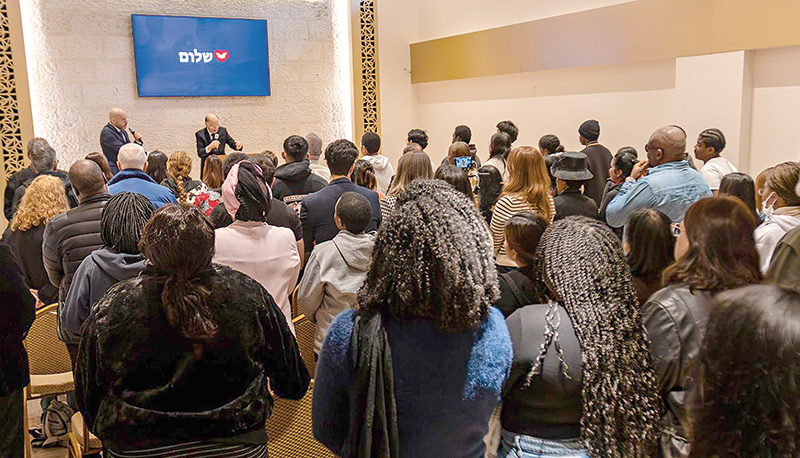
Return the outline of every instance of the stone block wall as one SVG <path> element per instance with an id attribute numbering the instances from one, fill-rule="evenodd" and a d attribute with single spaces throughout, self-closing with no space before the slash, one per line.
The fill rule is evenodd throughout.
<path id="1" fill-rule="evenodd" d="M 185 150 L 195 156 L 194 132 L 203 127 L 204 114 L 215 111 L 234 138 L 245 145 L 245 152 L 258 152 L 268 148 L 279 155 L 283 139 L 291 134 L 318 133 L 325 143 L 347 135 L 346 104 L 351 104 L 341 82 L 341 76 L 350 62 L 338 62 L 335 55 L 333 0 L 224 0 L 213 2 L 194 0 L 168 1 L 148 0 L 21 0 L 27 62 L 29 74 L 35 134 L 48 139 L 58 152 L 62 170 L 91 151 L 100 151 L 99 134 L 112 107 L 120 106 L 127 112 L 130 127 L 143 135 L 146 149 L 166 151 Z M 271 97 L 137 98 L 130 14 L 155 14 L 268 19 Z M 199 174 L 199 164 L 193 174 Z"/>

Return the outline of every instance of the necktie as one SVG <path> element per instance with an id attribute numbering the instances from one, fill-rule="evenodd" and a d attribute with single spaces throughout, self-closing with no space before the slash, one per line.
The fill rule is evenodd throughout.
<path id="1" fill-rule="evenodd" d="M 127 132 L 123 129 L 124 130 L 120 130 L 120 132 L 122 135 L 123 139 L 125 143 L 129 143 L 130 141 L 128 137 Z"/>

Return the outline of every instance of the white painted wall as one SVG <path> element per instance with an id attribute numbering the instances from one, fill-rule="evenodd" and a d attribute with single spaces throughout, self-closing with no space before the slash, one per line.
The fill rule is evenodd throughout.
<path id="1" fill-rule="evenodd" d="M 99 151 L 99 132 L 107 120 L 108 110 L 117 104 L 127 111 L 130 126 L 143 135 L 147 149 L 195 151 L 194 132 L 203 127 L 203 116 L 214 111 L 234 137 L 245 145 L 246 153 L 270 149 L 279 154 L 284 138 L 291 134 L 317 133 L 326 142 L 352 134 L 352 95 L 343 82 L 350 73 L 348 31 L 346 2 L 342 0 L 207 1 L 193 0 L 170 2 L 155 0 L 21 0 L 24 33 L 36 135 L 46 137 L 57 150 L 63 167 L 93 151 Z M 253 18 L 268 19 L 272 95 L 268 97 L 180 98 L 137 98 L 130 17 L 131 13 Z"/>
<path id="2" fill-rule="evenodd" d="M 512 118 L 522 130 L 517 145 L 536 145 L 540 136 L 551 133 L 558 135 L 569 149 L 578 149 L 577 128 L 584 119 L 595 118 L 601 122 L 601 142 L 613 150 L 629 145 L 635 146 L 643 157 L 643 146 L 652 132 L 660 126 L 675 123 L 685 127 L 689 135 L 687 149 L 691 151 L 699 130 L 716 126 L 728 134 L 729 146 L 724 154 L 742 170 L 755 176 L 763 169 L 783 161 L 800 159 L 800 136 L 795 134 L 800 118 L 800 47 L 731 53 L 636 64 L 581 68 L 417 84 L 412 85 L 407 72 L 409 43 L 623 3 L 618 0 L 508 0 L 501 3 L 475 0 L 394 0 L 379 3 L 379 39 L 383 152 L 395 161 L 400 157 L 408 129 L 420 127 L 427 130 L 431 138 L 428 152 L 437 163 L 445 156 L 454 127 L 459 124 L 469 124 L 482 159 L 486 160 L 489 140 L 498 121 Z"/>

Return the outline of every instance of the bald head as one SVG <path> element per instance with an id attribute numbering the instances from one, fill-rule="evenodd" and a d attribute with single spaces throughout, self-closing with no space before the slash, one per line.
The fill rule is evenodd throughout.
<path id="1" fill-rule="evenodd" d="M 109 114 L 109 122 L 116 127 L 121 130 L 125 129 L 127 126 L 127 115 L 120 107 L 116 107 L 112 108 Z"/>
<path id="2" fill-rule="evenodd" d="M 680 161 L 685 159 L 686 145 L 686 133 L 680 126 L 670 125 L 661 128 L 655 131 L 651 136 L 647 144 L 647 156 L 651 167 L 670 162 Z"/>
<path id="3" fill-rule="evenodd" d="M 144 171 L 146 162 L 147 160 L 145 151 L 140 145 L 133 143 L 124 144 L 119 150 L 118 157 L 118 168 L 121 170 L 135 169 Z"/>
<path id="4" fill-rule="evenodd" d="M 105 178 L 101 169 L 93 160 L 77 160 L 69 169 L 69 178 L 73 187 L 81 197 L 97 194 L 105 191 Z"/>
<path id="5" fill-rule="evenodd" d="M 219 118 L 214 113 L 210 113 L 205 116 L 205 124 L 207 128 L 212 134 L 218 132 L 220 124 Z"/>

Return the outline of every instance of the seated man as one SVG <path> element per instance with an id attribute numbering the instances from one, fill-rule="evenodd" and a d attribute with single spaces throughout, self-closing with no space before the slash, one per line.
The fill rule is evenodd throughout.
<path id="1" fill-rule="evenodd" d="M 323 189 L 305 197 L 302 202 L 300 217 L 303 224 L 305 250 L 309 255 L 316 245 L 332 239 L 340 232 L 334 220 L 334 209 L 337 201 L 345 192 L 350 191 L 358 193 L 367 198 L 372 206 L 372 216 L 366 230 L 368 232 L 376 231 L 381 219 L 379 198 L 376 192 L 357 185 L 351 181 L 349 177 L 352 173 L 358 154 L 358 150 L 354 143 L 347 140 L 341 139 L 333 142 L 326 148 L 325 155 L 328 166 L 331 172 L 332 181 Z"/>
<path id="2" fill-rule="evenodd" d="M 102 150 L 108 161 L 112 174 L 118 173 L 117 161 L 119 150 L 123 145 L 131 142 L 130 136 L 126 130 L 128 123 L 126 113 L 120 108 L 114 107 L 109 114 L 109 123 L 103 127 L 100 137 L 100 142 Z M 133 142 L 143 146 L 142 135 L 131 130 L 133 137 Z"/>
<path id="3" fill-rule="evenodd" d="M 588 166 L 588 159 L 585 153 L 577 152 L 564 152 L 559 161 L 553 165 L 551 171 L 552 176 L 556 178 L 556 185 L 558 194 L 554 199 L 556 211 L 556 219 L 561 219 L 571 216 L 585 216 L 597 219 L 598 213 L 598 208 L 594 200 L 582 193 L 581 188 L 594 177 Z"/>
<path id="4" fill-rule="evenodd" d="M 70 180 L 80 200 L 80 205 L 66 212 L 55 216 L 47 223 L 43 239 L 43 262 L 51 284 L 59 289 L 59 301 L 63 303 L 75 272 L 85 257 L 103 245 L 101 237 L 101 216 L 104 206 L 110 198 L 105 177 L 101 169 L 95 162 L 86 159 L 76 161 L 69 169 Z"/>
<path id="5" fill-rule="evenodd" d="M 678 126 L 667 126 L 659 129 L 651 136 L 645 148 L 648 160 L 637 163 L 616 196 L 607 206 L 606 217 L 608 224 L 613 227 L 623 227 L 632 213 L 641 208 L 654 208 L 664 213 L 675 223 L 682 221 L 687 210 L 694 202 L 713 195 L 702 175 L 691 167 L 686 159 L 686 132 Z"/>
<path id="6" fill-rule="evenodd" d="M 317 323 L 315 339 L 315 354 L 319 355 L 324 340 L 331 322 L 335 316 L 346 309 L 358 307 L 357 293 L 364 283 L 372 258 L 374 235 L 364 233 L 372 217 L 372 208 L 370 202 L 363 196 L 355 192 L 346 192 L 336 201 L 334 219 L 337 227 L 340 231 L 333 239 L 322 243 L 313 251 L 299 287 L 297 299 L 300 311 L 310 320 Z"/>
<path id="7" fill-rule="evenodd" d="M 146 173 L 148 164 L 146 153 L 140 145 L 133 143 L 129 143 L 120 147 L 117 164 L 120 171 L 109 182 L 109 194 L 113 195 L 124 192 L 131 192 L 140 194 L 148 198 L 156 209 L 171 203 L 177 203 L 177 199 L 170 189 L 157 183 Z"/>
<path id="8" fill-rule="evenodd" d="M 234 140 L 228 133 L 226 128 L 220 126 L 219 118 L 215 114 L 211 113 L 205 116 L 205 128 L 196 132 L 196 146 L 198 155 L 201 160 L 200 176 L 203 176 L 204 167 L 207 157 L 214 155 L 225 155 L 225 149 L 226 145 L 230 146 L 233 150 L 242 151 L 243 145 L 239 142 Z"/>

